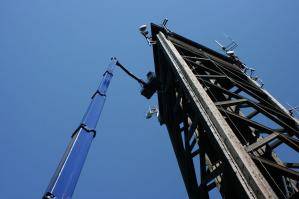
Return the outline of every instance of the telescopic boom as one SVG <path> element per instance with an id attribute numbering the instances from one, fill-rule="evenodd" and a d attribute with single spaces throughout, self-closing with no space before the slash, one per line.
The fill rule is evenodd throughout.
<path id="1" fill-rule="evenodd" d="M 91 102 L 83 118 L 81 123 L 72 135 L 71 140 L 56 170 L 53 176 L 43 197 L 45 199 L 60 199 L 71 198 L 73 194 L 76 185 L 89 150 L 91 143 L 93 139 L 96 135 L 96 126 L 99 119 L 105 102 L 107 90 L 113 75 L 113 70 L 117 62 L 116 58 L 111 58 L 111 62 L 108 67 L 98 88 L 91 98 Z"/>

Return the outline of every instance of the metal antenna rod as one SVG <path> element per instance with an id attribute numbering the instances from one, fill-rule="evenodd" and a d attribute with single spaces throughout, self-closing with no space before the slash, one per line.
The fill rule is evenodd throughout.
<path id="1" fill-rule="evenodd" d="M 83 118 L 81 123 L 74 133 L 73 132 L 72 138 L 57 168 L 50 182 L 43 198 L 44 199 L 49 199 L 56 198 L 54 199 L 71 198 L 73 193 L 85 161 L 92 141 L 96 134 L 96 126 L 99 119 L 105 102 L 107 90 L 113 75 L 113 70 L 117 62 L 116 58 L 111 58 L 111 62 L 108 67 L 98 88 L 94 94 L 93 94 L 91 102 Z"/>

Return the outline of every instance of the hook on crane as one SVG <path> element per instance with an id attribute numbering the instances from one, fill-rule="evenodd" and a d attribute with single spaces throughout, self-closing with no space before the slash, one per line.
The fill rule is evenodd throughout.
<path id="1" fill-rule="evenodd" d="M 147 76 L 147 81 L 145 81 L 140 78 L 139 78 L 132 73 L 127 69 L 118 61 L 116 62 L 116 66 L 118 66 L 128 75 L 135 80 L 140 84 L 142 88 L 141 91 L 141 95 L 142 95 L 148 99 L 150 99 L 157 90 L 158 88 L 158 81 L 156 77 L 154 72 L 149 71 L 146 76 Z"/>

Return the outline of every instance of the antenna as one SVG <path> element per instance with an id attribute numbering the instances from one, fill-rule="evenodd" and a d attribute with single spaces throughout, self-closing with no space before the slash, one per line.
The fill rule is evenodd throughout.
<path id="1" fill-rule="evenodd" d="M 162 26 L 165 27 L 166 27 L 167 21 L 168 23 L 168 18 L 165 18 L 162 22 Z"/>
<path id="2" fill-rule="evenodd" d="M 171 32 L 170 31 L 167 26 L 168 20 L 168 18 L 165 18 L 162 22 L 161 26 L 162 26 L 167 33 Z"/>
<path id="3" fill-rule="evenodd" d="M 214 40 L 220 47 L 222 50 L 226 52 L 226 48 L 219 42 L 216 40 Z"/>
<path id="4" fill-rule="evenodd" d="M 230 42 L 226 47 L 227 51 L 231 51 L 235 49 L 237 46 L 238 48 L 238 44 L 229 36 L 230 35 L 224 34 L 227 39 L 231 41 Z"/>
<path id="5" fill-rule="evenodd" d="M 229 36 L 225 34 L 225 36 L 230 42 L 230 43 L 226 45 L 222 45 L 221 43 L 216 40 L 215 41 L 226 54 L 230 53 L 230 54 L 234 53 L 233 51 L 237 46 L 238 48 L 238 44 Z"/>
<path id="6" fill-rule="evenodd" d="M 257 77 L 253 77 L 253 76 L 255 69 L 253 68 L 247 67 L 246 64 L 241 61 L 236 54 L 235 55 L 234 49 L 238 47 L 238 44 L 229 36 L 225 34 L 224 34 L 225 36 L 230 42 L 226 45 L 221 44 L 219 41 L 215 40 L 214 40 L 219 47 L 225 52 L 227 56 L 231 58 L 238 67 L 247 75 L 252 79 L 256 81 L 259 81 L 261 89 L 264 85 L 264 83 Z M 249 74 L 246 72 L 250 71 L 250 73 Z"/>

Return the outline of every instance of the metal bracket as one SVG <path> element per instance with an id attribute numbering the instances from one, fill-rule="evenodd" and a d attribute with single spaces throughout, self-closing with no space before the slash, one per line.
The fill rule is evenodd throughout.
<path id="1" fill-rule="evenodd" d="M 96 130 L 92 129 L 90 129 L 84 124 L 80 124 L 80 125 L 74 132 L 71 137 L 73 138 L 77 132 L 81 129 L 83 129 L 88 133 L 93 133 L 93 139 L 96 135 Z"/>
<path id="2" fill-rule="evenodd" d="M 110 71 L 108 70 L 104 72 L 103 76 L 106 74 L 108 74 L 112 76 L 113 76 L 113 73 Z"/>
<path id="3" fill-rule="evenodd" d="M 107 95 L 102 93 L 98 90 L 92 95 L 91 99 L 93 99 L 96 95 L 105 96 Z"/>

